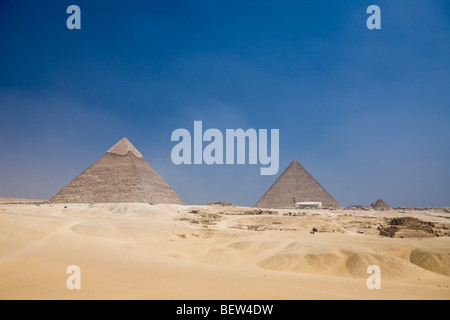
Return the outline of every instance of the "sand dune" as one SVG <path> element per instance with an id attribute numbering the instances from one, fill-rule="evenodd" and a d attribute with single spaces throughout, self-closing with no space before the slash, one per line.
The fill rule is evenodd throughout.
<path id="1" fill-rule="evenodd" d="M 211 206 L 155 205 L 144 204 L 36 204 L 0 204 L 0 299 L 282 299 L 450 299 L 450 237 L 414 239 L 386 238 L 378 236 L 378 226 L 386 226 L 388 218 L 411 215 L 446 227 L 449 223 L 450 214 L 437 213 L 432 210 L 404 212 L 391 211 L 295 210 L 256 211 L 252 208 Z M 366 285 L 368 265 L 379 265 L 382 273 L 382 290 L 368 290 Z M 82 290 L 68 290 L 66 268 L 70 265 L 79 265 L 82 273 Z"/>
<path id="2" fill-rule="evenodd" d="M 426 270 L 427 270 L 445 275 L 450 276 L 450 253 L 446 253 L 426 252 L 416 249 L 411 252 L 410 257 L 410 261 L 414 264 Z"/>

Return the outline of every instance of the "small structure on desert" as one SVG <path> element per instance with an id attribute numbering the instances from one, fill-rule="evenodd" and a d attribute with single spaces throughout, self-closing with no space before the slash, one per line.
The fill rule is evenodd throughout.
<path id="1" fill-rule="evenodd" d="M 70 183 L 49 200 L 54 203 L 130 203 L 134 202 L 156 204 L 185 204 L 182 200 L 170 186 L 150 165 L 136 148 L 125 138 L 124 138 L 107 151 L 105 155 L 83 172 Z"/>
<path id="2" fill-rule="evenodd" d="M 322 202 L 296 202 L 296 207 L 299 208 L 321 208 L 323 207 Z"/>
<path id="3" fill-rule="evenodd" d="M 273 184 L 257 203 L 254 207 L 269 208 L 277 208 L 281 209 L 285 208 L 310 207 L 340 208 L 339 204 L 298 161 L 294 160 Z"/>

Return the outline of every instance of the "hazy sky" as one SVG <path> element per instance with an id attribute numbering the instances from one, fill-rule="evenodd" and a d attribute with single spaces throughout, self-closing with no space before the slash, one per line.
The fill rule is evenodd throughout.
<path id="1" fill-rule="evenodd" d="M 127 137 L 187 203 L 200 204 L 210 201 L 227 201 L 243 205 L 254 205 L 292 160 L 297 159 L 330 193 L 341 205 L 368 204 L 380 198 L 394 206 L 450 206 L 450 1 L 441 0 L 391 1 L 320 0 L 314 1 L 111 1 L 62 0 L 48 1 L 2 0 L 0 6 L 0 196 L 48 199 L 99 158 L 122 137 Z M 280 129 L 280 172 L 274 176 L 259 176 L 260 165 L 173 165 L 170 156 L 174 143 L 169 140 L 173 129 L 184 128 L 193 131 L 193 120 L 202 120 L 205 128 Z M 368 30 L 366 8 L 372 4 L 381 6 L 382 30 Z M 66 9 L 71 3 L 81 7 L 81 30 L 68 30 Z"/>

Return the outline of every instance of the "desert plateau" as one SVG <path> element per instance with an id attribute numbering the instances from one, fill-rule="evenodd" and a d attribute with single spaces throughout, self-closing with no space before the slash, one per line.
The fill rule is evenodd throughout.
<path id="1" fill-rule="evenodd" d="M 199 206 L 133 203 L 56 204 L 45 201 L 3 198 L 0 204 L 0 298 L 5 299 L 450 299 L 450 214 L 448 209 L 415 209 L 401 208 L 379 211 L 365 208 L 329 209 L 268 209 L 241 207 L 222 203 Z M 369 290 L 366 284 L 368 276 L 366 270 L 369 265 L 379 265 L 381 272 L 381 290 Z M 69 276 L 66 271 L 69 265 L 78 265 L 81 271 L 81 290 L 68 290 L 66 283 Z M 413 217 L 425 226 L 408 228 L 382 236 L 382 232 L 394 228 L 392 221 L 404 221 L 406 217 Z"/>

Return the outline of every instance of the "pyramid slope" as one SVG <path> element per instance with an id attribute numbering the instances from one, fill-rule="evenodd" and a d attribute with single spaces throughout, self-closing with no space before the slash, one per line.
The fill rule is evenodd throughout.
<path id="1" fill-rule="evenodd" d="M 169 185 L 145 160 L 136 148 L 127 140 L 123 139 L 112 148 L 101 158 L 83 172 L 68 185 L 56 194 L 50 201 L 56 203 L 114 203 L 135 202 L 156 204 L 160 203 L 175 204 L 185 204 Z"/>
<path id="2" fill-rule="evenodd" d="M 255 207 L 272 208 L 296 208 L 296 202 L 322 202 L 323 207 L 331 207 L 336 208 L 340 207 L 338 203 L 309 173 L 298 161 L 294 160 L 274 183 L 257 203 Z"/>

